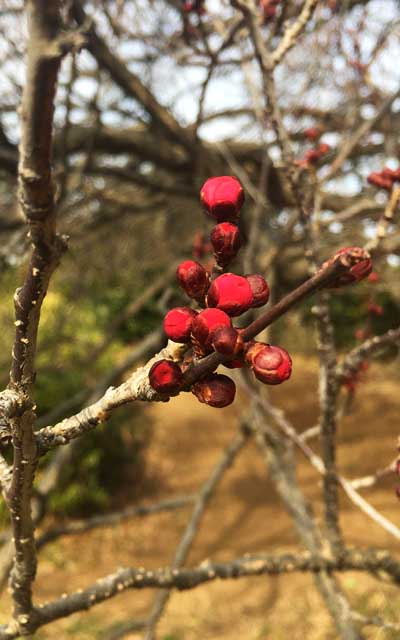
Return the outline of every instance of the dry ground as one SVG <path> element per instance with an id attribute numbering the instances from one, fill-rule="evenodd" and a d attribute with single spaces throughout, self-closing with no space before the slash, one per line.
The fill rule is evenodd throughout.
<path id="1" fill-rule="evenodd" d="M 159 640 L 328 640 L 337 637 L 309 576 L 292 575 L 279 577 L 261 577 L 212 583 L 192 591 L 173 595 L 159 629 Z M 210 506 L 189 559 L 189 565 L 208 558 L 226 560 L 250 552 L 296 549 L 297 541 L 292 525 L 270 483 L 264 465 L 251 442 L 227 474 Z M 38 601 L 48 600 L 54 595 L 81 587 L 122 565 L 154 567 L 168 565 L 190 512 L 189 507 L 178 511 L 130 521 L 115 528 L 104 528 L 55 542 L 42 551 L 36 590 Z M 152 489 L 142 502 L 155 502 L 162 498 L 194 492 L 218 459 L 222 449 L 234 434 L 241 402 L 226 410 L 215 410 L 200 404 L 188 394 L 165 405 L 150 406 L 148 410 L 154 421 L 154 437 L 149 452 L 148 467 Z M 344 475 L 351 477 L 367 474 L 378 466 L 387 464 L 395 454 L 396 439 L 400 431 L 398 416 L 400 407 L 399 380 L 387 375 L 387 367 L 378 364 L 369 371 L 367 382 L 360 386 L 353 415 L 344 419 L 339 436 L 339 466 Z M 127 592 L 85 614 L 77 614 L 41 630 L 36 637 L 42 639 L 79 640 L 100 639 L 104 630 L 125 620 L 144 617 L 152 600 L 153 592 Z M 272 389 L 272 397 L 286 407 L 298 430 L 314 424 L 316 416 L 316 385 L 315 364 L 300 357 L 294 358 L 295 370 L 292 380 L 281 387 Z M 360 574 L 348 573 L 340 578 L 354 605 L 365 614 L 380 614 L 395 622 L 400 603 L 400 594 L 391 586 Z M 397 542 L 343 498 L 342 524 L 349 543 L 387 547 L 398 553 Z M 391 476 L 377 487 L 364 493 L 375 507 L 399 525 L 399 503 L 394 495 L 395 477 Z M 320 490 L 319 477 L 298 457 L 301 482 L 317 513 Z M 396 638 L 395 634 L 369 627 L 366 636 L 377 640 Z M 2 618 L 8 606 L 6 595 L 1 606 Z M 131 633 L 130 640 L 139 639 L 141 634 Z"/>

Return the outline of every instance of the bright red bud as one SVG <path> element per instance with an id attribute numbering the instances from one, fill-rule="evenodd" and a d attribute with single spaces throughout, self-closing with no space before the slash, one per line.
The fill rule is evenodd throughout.
<path id="1" fill-rule="evenodd" d="M 252 368 L 257 379 L 264 383 L 274 385 L 282 383 L 290 377 L 292 368 L 292 362 L 290 357 L 286 350 L 276 346 L 256 342 L 252 342 L 246 352 L 246 360 Z"/>
<path id="2" fill-rule="evenodd" d="M 239 230 L 237 226 L 229 222 L 222 222 L 214 227 L 211 233 L 210 239 L 213 246 L 216 260 L 220 266 L 225 267 L 229 262 L 235 258 L 242 244 Z"/>
<path id="3" fill-rule="evenodd" d="M 251 288 L 246 278 L 241 276 L 230 273 L 226 273 L 216 278 L 212 283 L 209 289 L 207 297 L 207 303 L 209 307 L 216 307 L 224 311 L 231 316 L 238 316 L 249 309 L 253 303 L 253 296 Z"/>
<path id="4" fill-rule="evenodd" d="M 212 345 L 215 351 L 225 356 L 232 357 L 239 355 L 243 351 L 244 343 L 240 334 L 234 327 L 224 326 L 219 326 L 212 332 L 211 341 Z"/>
<path id="5" fill-rule="evenodd" d="M 186 343 L 190 342 L 192 325 L 193 321 L 197 314 L 194 310 L 188 307 L 178 307 L 169 311 L 164 318 L 164 330 L 168 338 L 178 343 Z"/>
<path id="6" fill-rule="evenodd" d="M 197 397 L 199 401 L 215 408 L 222 408 L 231 404 L 234 399 L 236 390 L 235 383 L 227 376 L 220 374 L 211 374 L 195 383 L 192 388 L 193 394 Z"/>
<path id="7" fill-rule="evenodd" d="M 177 278 L 180 285 L 188 296 L 200 302 L 203 302 L 210 282 L 208 273 L 200 263 L 190 260 L 186 260 L 179 265 L 177 269 Z"/>
<path id="8" fill-rule="evenodd" d="M 270 294 L 270 290 L 267 282 L 261 275 L 257 274 L 252 274 L 244 276 L 246 279 L 250 286 L 252 292 L 253 298 L 252 308 L 257 308 L 262 306 L 268 302 Z"/>
<path id="9" fill-rule="evenodd" d="M 211 178 L 206 181 L 201 190 L 200 195 L 201 202 L 208 213 L 220 222 L 228 220 L 236 220 L 239 218 L 240 210 L 244 202 L 244 192 L 240 183 L 236 178 L 229 176 L 221 176 L 219 177 Z"/>
<path id="10" fill-rule="evenodd" d="M 178 364 L 171 360 L 162 359 L 156 362 L 151 368 L 149 372 L 149 379 L 151 387 L 160 394 L 173 394 L 178 392 L 181 388 L 183 380 L 183 374 Z"/>
<path id="11" fill-rule="evenodd" d="M 220 310 L 209 308 L 210 309 L 205 309 L 199 313 L 193 321 L 192 328 L 192 338 L 202 347 L 206 349 L 211 349 L 212 345 L 211 342 L 213 333 L 215 329 L 221 326 L 231 327 L 231 320 L 227 314 Z"/>
<path id="12" fill-rule="evenodd" d="M 354 283 L 360 281 L 368 276 L 372 270 L 372 261 L 369 253 L 365 249 L 358 247 L 347 247 L 341 249 L 330 259 L 323 264 L 321 268 L 326 268 L 340 256 L 350 252 L 353 260 L 357 258 L 356 263 L 349 267 L 348 271 L 337 277 L 333 283 L 329 284 L 329 288 L 336 288 Z"/>

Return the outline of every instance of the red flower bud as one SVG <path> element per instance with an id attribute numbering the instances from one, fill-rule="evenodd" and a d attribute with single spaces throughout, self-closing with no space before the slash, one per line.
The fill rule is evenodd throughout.
<path id="1" fill-rule="evenodd" d="M 249 284 L 252 291 L 253 299 L 252 308 L 257 308 L 262 306 L 267 303 L 269 298 L 270 292 L 268 284 L 262 276 L 258 274 L 252 274 L 244 276 Z"/>
<path id="2" fill-rule="evenodd" d="M 359 281 L 367 277 L 372 272 L 372 261 L 369 253 L 364 249 L 357 247 L 347 247 L 340 250 L 330 259 L 323 264 L 322 269 L 327 267 L 340 256 L 350 251 L 352 255 L 352 259 L 357 258 L 358 260 L 356 263 L 349 267 L 348 271 L 337 277 L 333 283 L 329 284 L 329 288 L 335 288 L 351 284 Z"/>
<path id="3" fill-rule="evenodd" d="M 252 306 L 253 300 L 253 296 L 251 288 L 245 277 L 230 273 L 226 273 L 216 278 L 212 283 L 209 289 L 207 297 L 207 303 L 209 307 L 216 307 L 224 311 L 231 316 L 237 316 L 248 310 Z"/>
<path id="4" fill-rule="evenodd" d="M 358 340 L 362 341 L 366 339 L 370 336 L 370 332 L 366 329 L 361 328 L 357 328 L 354 333 L 354 337 Z"/>
<path id="5" fill-rule="evenodd" d="M 222 222 L 214 227 L 211 233 L 210 239 L 213 246 L 216 260 L 218 264 L 224 267 L 236 256 L 241 246 L 240 232 L 237 226 L 229 222 Z"/>
<path id="6" fill-rule="evenodd" d="M 368 305 L 368 313 L 372 315 L 378 316 L 382 316 L 384 314 L 384 310 L 382 306 L 376 303 L 370 302 Z"/>
<path id="7" fill-rule="evenodd" d="M 395 468 L 396 474 L 400 476 L 400 460 L 399 458 L 396 462 L 396 464 Z"/>
<path id="8" fill-rule="evenodd" d="M 400 169 L 394 170 L 391 169 L 387 167 L 385 167 L 380 173 L 380 175 L 384 178 L 389 179 L 392 181 L 398 181 L 400 178 Z"/>
<path id="9" fill-rule="evenodd" d="M 206 181 L 201 190 L 200 195 L 201 202 L 208 213 L 220 222 L 228 220 L 237 220 L 239 216 L 240 210 L 244 202 L 244 192 L 240 183 L 236 178 L 229 176 L 221 176 L 219 177 L 211 178 Z"/>
<path id="10" fill-rule="evenodd" d="M 233 357 L 238 355 L 243 352 L 244 343 L 240 334 L 234 327 L 224 326 L 220 326 L 212 331 L 211 342 L 215 351 L 225 356 Z"/>
<path id="11" fill-rule="evenodd" d="M 381 173 L 373 172 L 368 175 L 367 180 L 371 185 L 390 191 L 393 185 L 393 181 L 392 178 L 385 177 Z"/>
<path id="12" fill-rule="evenodd" d="M 330 150 L 330 146 L 325 143 L 321 143 L 317 148 L 308 150 L 304 155 L 303 160 L 300 160 L 298 164 L 305 167 L 311 164 L 316 164 L 321 158 L 324 155 Z"/>
<path id="13" fill-rule="evenodd" d="M 179 265 L 177 269 L 177 278 L 180 285 L 188 296 L 200 302 L 203 302 L 206 293 L 209 286 L 209 275 L 200 263 L 190 260 L 186 260 Z"/>
<path id="14" fill-rule="evenodd" d="M 308 140 L 312 141 L 316 140 L 321 136 L 322 132 L 318 127 L 311 127 L 304 130 L 304 135 Z"/>
<path id="15" fill-rule="evenodd" d="M 324 155 L 329 152 L 331 147 L 326 143 L 320 143 L 318 147 L 317 146 L 317 150 L 320 155 L 320 156 Z"/>
<path id="16" fill-rule="evenodd" d="M 182 386 L 183 378 L 182 372 L 178 364 L 171 360 L 162 359 L 153 364 L 149 372 L 149 379 L 151 387 L 160 394 L 173 394 L 178 392 Z"/>
<path id="17" fill-rule="evenodd" d="M 164 318 L 164 330 L 168 338 L 178 343 L 186 343 L 190 342 L 192 325 L 193 321 L 197 314 L 195 311 L 188 307 L 178 307 L 169 311 Z"/>
<path id="18" fill-rule="evenodd" d="M 378 273 L 374 271 L 372 271 L 367 278 L 367 279 L 370 283 L 374 283 L 378 282 L 380 278 Z"/>
<path id="19" fill-rule="evenodd" d="M 264 383 L 273 385 L 282 383 L 290 377 L 292 368 L 292 361 L 287 351 L 279 347 L 257 342 L 252 342 L 246 351 L 246 360 L 252 368 L 257 379 Z"/>
<path id="20" fill-rule="evenodd" d="M 220 374 L 211 374 L 195 383 L 192 388 L 193 394 L 197 397 L 200 402 L 205 403 L 213 407 L 220 408 L 226 407 L 233 402 L 236 390 L 235 383 L 227 376 Z"/>
<path id="21" fill-rule="evenodd" d="M 205 309 L 199 313 L 193 321 L 192 328 L 192 338 L 202 347 L 206 349 L 211 349 L 211 343 L 213 331 L 218 327 L 222 326 L 231 327 L 231 320 L 227 314 L 218 309 L 213 309 Z"/>

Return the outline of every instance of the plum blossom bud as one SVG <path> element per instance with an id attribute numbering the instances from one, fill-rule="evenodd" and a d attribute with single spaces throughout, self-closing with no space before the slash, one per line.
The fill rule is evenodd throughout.
<path id="1" fill-rule="evenodd" d="M 246 351 L 246 361 L 251 367 L 257 379 L 264 383 L 274 385 L 282 383 L 290 377 L 292 368 L 292 362 L 290 357 L 286 350 L 276 346 L 256 342 L 252 342 Z"/>
<path id="2" fill-rule="evenodd" d="M 192 326 L 192 339 L 196 342 L 204 349 L 211 349 L 212 345 L 211 342 L 213 333 L 217 328 L 222 326 L 231 327 L 232 325 L 230 317 L 224 312 L 218 309 L 210 308 L 202 311 L 194 318 Z"/>
<path id="3" fill-rule="evenodd" d="M 152 388 L 160 394 L 173 394 L 178 392 L 181 388 L 183 380 L 183 375 L 179 365 L 172 360 L 162 359 L 153 364 L 149 372 L 149 381 Z"/>
<path id="4" fill-rule="evenodd" d="M 252 308 L 257 308 L 262 306 L 267 303 L 270 295 L 270 290 L 267 282 L 261 275 L 257 274 L 251 274 L 249 275 L 245 275 L 245 277 L 250 286 L 253 295 L 253 299 Z"/>
<path id="5" fill-rule="evenodd" d="M 317 140 L 321 135 L 322 133 L 321 129 L 317 127 L 310 127 L 304 130 L 304 135 L 308 140 L 313 141 Z"/>
<path id="6" fill-rule="evenodd" d="M 164 319 L 164 330 L 168 338 L 178 343 L 186 343 L 190 342 L 192 325 L 193 321 L 197 314 L 194 310 L 188 307 L 178 307 L 170 310 L 166 315 Z"/>
<path id="7" fill-rule="evenodd" d="M 231 316 L 237 316 L 248 310 L 253 305 L 253 294 L 250 285 L 245 277 L 230 273 L 226 273 L 216 278 L 212 283 L 209 289 L 207 297 L 207 303 L 209 307 L 216 307 L 222 310 Z"/>
<path id="8" fill-rule="evenodd" d="M 218 326 L 212 333 L 211 340 L 214 350 L 222 355 L 229 357 L 233 357 L 242 353 L 244 345 L 243 340 L 238 330 L 233 327 L 225 326 Z"/>
<path id="9" fill-rule="evenodd" d="M 216 408 L 222 408 L 231 404 L 234 399 L 236 390 L 235 383 L 229 377 L 222 374 L 216 374 L 214 373 L 207 376 L 194 384 L 192 388 L 192 392 L 197 398 L 201 402 Z"/>
<path id="10" fill-rule="evenodd" d="M 213 246 L 216 260 L 219 265 L 224 267 L 232 260 L 235 258 L 241 246 L 240 232 L 237 226 L 229 222 L 222 222 L 214 227 L 211 233 L 210 239 Z"/>
<path id="11" fill-rule="evenodd" d="M 371 301 L 368 305 L 367 309 L 369 314 L 375 316 L 380 316 L 384 315 L 384 310 L 382 306 L 376 303 L 372 302 Z"/>
<path id="12" fill-rule="evenodd" d="M 347 253 L 351 254 L 351 258 L 354 263 L 353 266 L 349 266 L 348 271 L 338 276 L 333 282 L 329 284 L 329 288 L 336 288 L 357 282 L 367 277 L 372 272 L 372 262 L 370 254 L 365 249 L 358 247 L 347 247 L 341 249 L 330 259 L 322 265 L 322 269 L 327 268 L 341 256 L 343 256 Z"/>
<path id="13" fill-rule="evenodd" d="M 240 210 L 244 202 L 244 192 L 240 183 L 236 178 L 229 176 L 218 176 L 220 177 L 211 178 L 206 181 L 203 186 L 200 193 L 201 203 L 209 214 L 220 222 L 231 220 L 236 220 L 239 218 Z"/>
<path id="14" fill-rule="evenodd" d="M 186 260 L 179 265 L 177 269 L 177 277 L 179 284 L 188 296 L 200 302 L 203 302 L 210 282 L 208 273 L 200 263 L 192 260 Z"/>

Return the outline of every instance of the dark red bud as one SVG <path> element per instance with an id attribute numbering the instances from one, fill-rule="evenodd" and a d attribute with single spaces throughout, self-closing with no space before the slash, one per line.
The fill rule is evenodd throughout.
<path id="1" fill-rule="evenodd" d="M 253 300 L 253 296 L 251 288 L 245 277 L 230 273 L 226 273 L 221 275 L 213 281 L 209 289 L 207 297 L 207 303 L 209 307 L 216 307 L 224 311 L 231 316 L 237 316 L 248 310 L 252 306 Z"/>
<path id="2" fill-rule="evenodd" d="M 227 376 L 220 374 L 211 374 L 195 383 L 192 388 L 193 394 L 197 397 L 199 401 L 215 408 L 222 408 L 231 404 L 234 399 L 236 390 L 235 383 Z"/>
<path id="3" fill-rule="evenodd" d="M 212 332 L 211 341 L 213 347 L 215 351 L 225 356 L 232 357 L 236 356 L 242 353 L 244 345 L 243 339 L 238 331 L 234 327 L 224 326 L 219 326 Z"/>
<path id="4" fill-rule="evenodd" d="M 395 470 L 396 474 L 400 476 L 400 460 L 399 458 L 396 462 Z"/>
<path id="5" fill-rule="evenodd" d="M 201 202 L 208 213 L 220 222 L 228 220 L 237 220 L 239 216 L 241 208 L 244 202 L 244 192 L 240 183 L 236 178 L 229 176 L 222 176 L 208 179 L 204 184 L 201 190 L 200 195 Z"/>
<path id="6" fill-rule="evenodd" d="M 251 274 L 245 276 L 245 277 L 249 284 L 252 292 L 253 298 L 252 308 L 257 308 L 267 303 L 270 295 L 270 292 L 268 284 L 262 276 L 258 274 Z"/>
<path id="7" fill-rule="evenodd" d="M 216 328 L 222 326 L 231 327 L 231 320 L 227 314 L 218 309 L 213 309 L 205 309 L 199 313 L 193 321 L 192 328 L 192 339 L 196 342 L 203 348 L 211 350 L 212 344 L 211 346 L 212 335 Z"/>
<path id="8" fill-rule="evenodd" d="M 376 303 L 372 302 L 368 304 L 368 312 L 370 315 L 381 316 L 384 314 L 384 310 L 382 306 Z"/>
<path id="9" fill-rule="evenodd" d="M 197 314 L 194 310 L 188 307 L 178 307 L 169 311 L 164 318 L 164 330 L 168 338 L 178 343 L 186 343 L 190 342 L 192 325 L 193 321 Z"/>
<path id="10" fill-rule="evenodd" d="M 292 362 L 290 357 L 286 350 L 276 346 L 256 342 L 252 342 L 246 351 L 246 361 L 252 368 L 257 379 L 264 383 L 274 385 L 282 383 L 290 377 L 292 369 Z"/>
<path id="11" fill-rule="evenodd" d="M 210 282 L 208 273 L 200 263 L 190 260 L 186 260 L 179 265 L 177 269 L 177 278 L 180 285 L 188 296 L 200 302 L 203 302 Z"/>
<path id="12" fill-rule="evenodd" d="M 241 246 L 241 239 L 239 230 L 237 226 L 229 222 L 224 222 L 215 226 L 212 231 L 210 237 L 214 250 L 216 261 L 220 266 L 225 267 L 229 262 L 235 258 Z"/>
<path id="13" fill-rule="evenodd" d="M 365 249 L 358 247 L 347 247 L 340 250 L 330 259 L 323 264 L 321 268 L 326 268 L 340 257 L 345 255 L 347 252 L 349 255 L 349 267 L 348 271 L 337 277 L 329 286 L 329 288 L 335 288 L 348 285 L 359 281 L 367 277 L 372 272 L 372 262 L 370 254 Z"/>
<path id="14" fill-rule="evenodd" d="M 178 392 L 181 388 L 183 380 L 183 375 L 179 365 L 175 361 L 163 359 L 156 362 L 151 368 L 149 372 L 149 379 L 151 387 L 160 394 L 173 394 Z"/>
<path id="15" fill-rule="evenodd" d="M 322 131 L 317 127 L 310 127 L 305 130 L 304 133 L 305 138 L 306 138 L 311 141 L 317 140 L 321 135 Z"/>

